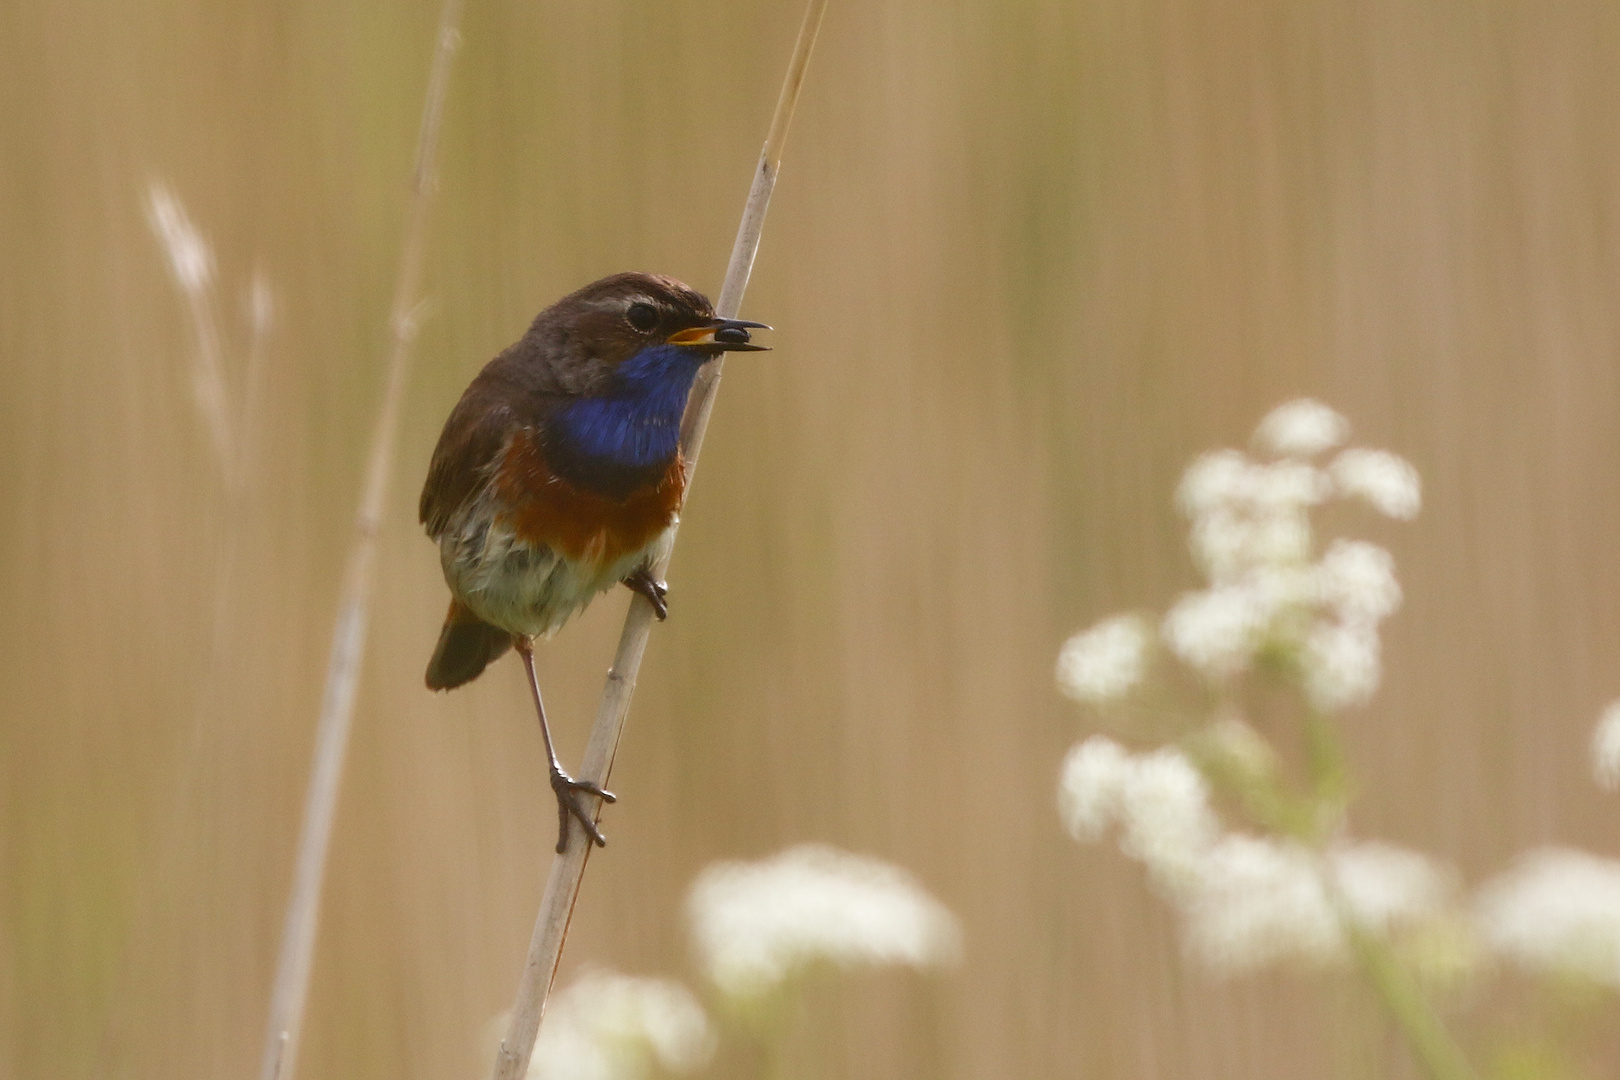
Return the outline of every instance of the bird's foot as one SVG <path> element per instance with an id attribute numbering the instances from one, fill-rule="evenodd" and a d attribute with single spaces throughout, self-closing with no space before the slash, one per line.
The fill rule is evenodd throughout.
<path id="1" fill-rule="evenodd" d="M 666 583 L 655 581 L 647 567 L 639 567 L 622 579 L 622 583 L 633 592 L 646 598 L 653 608 L 655 615 L 659 621 L 664 621 L 667 617 L 668 612 Z"/>
<path id="2" fill-rule="evenodd" d="M 550 782 L 558 803 L 559 831 L 556 852 L 561 855 L 567 848 L 569 818 L 573 817 L 581 824 L 589 840 L 599 847 L 605 847 L 606 841 L 595 820 L 594 815 L 581 795 L 593 795 L 608 803 L 616 802 L 616 797 L 593 782 L 573 779 L 554 762 L 551 767 Z"/>

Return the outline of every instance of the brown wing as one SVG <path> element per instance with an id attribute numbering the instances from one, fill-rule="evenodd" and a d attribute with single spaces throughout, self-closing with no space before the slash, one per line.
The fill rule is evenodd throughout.
<path id="1" fill-rule="evenodd" d="M 419 502 L 419 519 L 430 536 L 436 539 L 448 525 L 458 508 L 477 493 L 486 481 L 514 423 L 512 412 L 496 385 L 480 377 L 470 386 L 447 420 L 433 455 Z"/>

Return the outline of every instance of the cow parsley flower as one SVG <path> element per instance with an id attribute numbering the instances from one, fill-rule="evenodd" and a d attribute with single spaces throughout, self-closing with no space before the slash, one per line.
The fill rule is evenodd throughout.
<path id="1" fill-rule="evenodd" d="M 1176 895 L 1197 879 L 1208 850 L 1220 835 L 1220 825 L 1210 805 L 1210 792 L 1204 778 L 1182 751 L 1171 746 L 1136 757 L 1120 792 L 1121 848 L 1125 854 L 1143 863 L 1161 888 Z"/>
<path id="2" fill-rule="evenodd" d="M 1218 584 L 1230 583 L 1257 568 L 1307 560 L 1313 538 L 1307 511 L 1332 493 L 1326 474 L 1312 465 L 1293 460 L 1266 464 L 1253 462 L 1237 451 L 1226 450 L 1203 455 L 1188 468 L 1178 489 L 1177 503 L 1191 522 L 1190 548 L 1199 565 L 1211 581 Z"/>
<path id="3" fill-rule="evenodd" d="M 588 972 L 551 1000 L 535 1046 L 527 1076 L 531 1080 L 639 1080 L 657 1073 L 690 1073 L 706 1065 L 714 1052 L 716 1036 L 703 1010 L 686 988 L 667 980 L 626 976 L 605 972 Z"/>
<path id="4" fill-rule="evenodd" d="M 1094 736 L 1069 751 L 1059 788 L 1060 811 L 1070 832 L 1083 842 L 1100 839 L 1112 825 L 1118 827 L 1121 852 L 1143 864 L 1153 883 L 1180 914 L 1188 952 L 1218 972 L 1237 973 L 1283 961 L 1321 964 L 1341 962 L 1346 956 L 1345 919 L 1368 932 L 1381 934 L 1441 913 L 1450 891 L 1447 879 L 1432 862 L 1420 854 L 1381 843 L 1342 844 L 1322 854 L 1294 841 L 1225 833 L 1212 807 L 1207 781 L 1182 751 L 1171 746 L 1135 756 L 1105 736 Z M 1244 743 L 1256 737 L 1244 731 L 1229 731 L 1226 737 Z M 1242 747 L 1238 753 L 1264 757 L 1265 749 Z"/>
<path id="5" fill-rule="evenodd" d="M 1284 456 L 1279 460 L 1260 463 L 1233 449 L 1203 454 L 1188 468 L 1177 491 L 1177 504 L 1190 520 L 1190 548 L 1211 586 L 1182 596 L 1162 621 L 1160 633 L 1169 651 L 1210 680 L 1223 682 L 1243 673 L 1263 650 L 1297 660 L 1305 691 L 1317 709 L 1336 711 L 1365 701 L 1376 689 L 1381 676 L 1377 625 L 1400 607 L 1402 595 L 1390 553 L 1368 542 L 1337 540 L 1315 561 L 1310 509 L 1336 494 L 1362 497 L 1390 516 L 1406 518 L 1416 513 L 1422 501 L 1416 472 L 1403 459 L 1383 451 L 1352 449 L 1341 452 L 1326 471 L 1305 459 L 1341 443 L 1349 428 L 1340 415 L 1314 401 L 1300 400 L 1274 409 L 1256 431 L 1256 443 Z"/>
<path id="6" fill-rule="evenodd" d="M 1570 849 L 1543 848 L 1524 855 L 1513 869 L 1483 887 L 1475 907 L 1483 939 L 1500 954 L 1527 968 L 1577 974 L 1611 986 L 1620 987 L 1620 863 Z"/>
<path id="7" fill-rule="evenodd" d="M 1348 421 L 1329 407 L 1310 399 L 1299 399 L 1276 407 L 1262 420 L 1255 433 L 1257 443 L 1277 454 L 1292 457 L 1309 457 L 1341 444 L 1349 433 Z"/>
<path id="8" fill-rule="evenodd" d="M 1076 701 L 1097 704 L 1120 698 L 1135 686 L 1142 678 L 1152 631 L 1141 617 L 1134 615 L 1121 615 L 1104 620 L 1090 629 L 1070 638 L 1060 652 L 1057 667 L 1057 681 L 1061 691 Z"/>
<path id="9" fill-rule="evenodd" d="M 1184 888 L 1197 875 L 1199 863 L 1221 832 L 1211 805 L 1207 782 L 1184 753 L 1170 746 L 1143 755 L 1132 755 L 1106 736 L 1093 736 L 1071 750 L 1065 762 L 1059 788 L 1059 811 L 1071 834 L 1081 841 L 1099 840 L 1111 825 L 1119 825 L 1121 849 L 1144 865 L 1161 888 L 1172 893 Z"/>
<path id="10" fill-rule="evenodd" d="M 1189 546 L 1199 567 L 1210 581 L 1219 584 L 1231 583 L 1258 567 L 1305 561 L 1310 553 L 1313 537 L 1308 516 L 1300 506 L 1284 505 L 1249 513 L 1221 510 L 1205 514 L 1194 520 L 1190 530 Z"/>
<path id="11" fill-rule="evenodd" d="M 883 862 L 818 845 L 803 845 L 756 863 L 727 862 L 707 866 L 692 886 L 688 904 L 693 936 L 702 966 L 720 991 L 737 999 L 766 996 L 796 972 L 816 962 L 927 967 L 953 962 L 959 952 L 959 930 L 954 916 L 902 870 Z"/>
<path id="12" fill-rule="evenodd" d="M 1266 593 L 1242 585 L 1228 585 L 1183 595 L 1166 616 L 1160 629 L 1167 647 L 1184 662 L 1209 677 L 1216 679 L 1229 678 L 1245 669 L 1262 642 L 1264 632 L 1275 612 Z"/>
<path id="13" fill-rule="evenodd" d="M 1059 788 L 1059 813 L 1065 827 L 1079 842 L 1097 841 L 1119 817 L 1122 793 L 1134 768 L 1131 756 L 1116 741 L 1097 734 L 1071 748 L 1062 766 Z"/>
<path id="14" fill-rule="evenodd" d="M 1286 460 L 1255 466 L 1257 489 L 1254 498 L 1255 505 L 1262 509 L 1304 508 L 1320 504 L 1332 495 L 1333 489 L 1328 477 L 1320 468 L 1301 461 Z"/>
<path id="15" fill-rule="evenodd" d="M 1330 465 L 1332 480 L 1342 494 L 1361 498 L 1386 516 L 1400 520 L 1408 520 L 1415 517 L 1421 507 L 1421 484 L 1419 475 L 1412 465 L 1395 454 L 1380 450 L 1353 448 L 1341 452 Z"/>
<path id="16" fill-rule="evenodd" d="M 1301 656 L 1304 692 L 1313 706 L 1322 712 L 1333 712 L 1365 703 L 1375 693 L 1381 678 L 1380 642 L 1375 626 L 1362 623 L 1325 623 L 1317 626 L 1305 640 Z"/>
<path id="17" fill-rule="evenodd" d="M 1379 843 L 1350 844 L 1321 855 L 1295 842 L 1229 834 L 1210 850 L 1196 885 L 1181 901 L 1190 951 L 1215 970 L 1233 974 L 1280 962 L 1301 962 L 1318 965 L 1342 962 L 1347 954 L 1343 919 L 1352 919 L 1363 929 L 1378 934 L 1434 915 L 1442 909 L 1449 890 L 1444 874 L 1421 854 Z"/>
<path id="18" fill-rule="evenodd" d="M 1190 520 L 1247 500 L 1253 488 L 1253 466 L 1245 455 L 1235 450 L 1222 450 L 1202 454 L 1185 472 L 1176 492 L 1176 504 Z"/>
<path id="19" fill-rule="evenodd" d="M 1363 928 L 1383 933 L 1400 924 L 1414 922 L 1439 914 L 1452 895 L 1452 884 L 1447 875 L 1429 858 L 1417 852 L 1380 842 L 1372 841 L 1338 847 L 1327 855 L 1328 870 L 1350 913 Z"/>
<path id="20" fill-rule="evenodd" d="M 1599 787 L 1606 791 L 1613 792 L 1620 789 L 1620 700 L 1608 705 L 1601 715 L 1593 734 L 1591 749 L 1594 777 Z"/>
<path id="21" fill-rule="evenodd" d="M 1317 579 L 1322 601 L 1336 610 L 1342 620 L 1364 624 L 1375 624 L 1397 611 L 1404 597 L 1394 571 L 1394 560 L 1387 550 L 1371 543 L 1340 539 L 1334 541 L 1318 564 Z"/>
<path id="22" fill-rule="evenodd" d="M 1284 960 L 1324 963 L 1337 957 L 1343 943 L 1335 915 L 1324 890 L 1315 855 L 1301 845 L 1236 834 L 1223 838 L 1205 858 L 1196 887 L 1188 891 L 1180 904 L 1189 950 L 1206 965 L 1221 973 L 1239 973 Z"/>

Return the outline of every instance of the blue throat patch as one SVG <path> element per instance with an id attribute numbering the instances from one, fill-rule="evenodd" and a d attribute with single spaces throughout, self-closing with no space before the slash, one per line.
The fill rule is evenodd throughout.
<path id="1" fill-rule="evenodd" d="M 709 357 L 695 349 L 662 343 L 642 350 L 618 366 L 615 388 L 607 395 L 580 398 L 563 407 L 554 420 L 570 449 L 585 458 L 639 470 L 669 463 L 678 447 L 680 421 L 696 372 Z"/>

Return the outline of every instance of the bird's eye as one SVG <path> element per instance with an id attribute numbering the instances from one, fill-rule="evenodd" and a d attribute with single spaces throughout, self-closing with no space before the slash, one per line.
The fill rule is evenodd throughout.
<path id="1" fill-rule="evenodd" d="M 626 318 L 630 325 L 636 330 L 643 333 L 651 331 L 657 325 L 658 319 L 657 311 L 652 305 L 642 302 L 638 302 L 630 305 L 626 312 Z"/>

